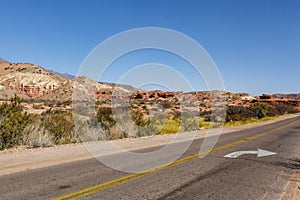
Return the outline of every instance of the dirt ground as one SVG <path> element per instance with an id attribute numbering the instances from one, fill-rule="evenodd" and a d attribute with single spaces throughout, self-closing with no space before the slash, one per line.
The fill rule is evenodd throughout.
<path id="1" fill-rule="evenodd" d="M 288 183 L 286 187 L 285 192 L 281 198 L 281 200 L 299 200 L 300 198 L 300 170 L 297 170 L 293 175 Z"/>

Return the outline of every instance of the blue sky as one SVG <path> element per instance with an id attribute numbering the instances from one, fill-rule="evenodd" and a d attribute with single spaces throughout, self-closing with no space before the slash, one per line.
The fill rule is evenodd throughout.
<path id="1" fill-rule="evenodd" d="M 185 1 L 161 0 L 122 0 L 118 1 L 90 0 L 46 0 L 42 1 L 20 0 L 0 0 L 0 57 L 13 62 L 28 62 L 36 64 L 48 69 L 76 74 L 81 64 L 92 49 L 109 37 L 120 32 L 139 27 L 162 27 L 172 29 L 183 33 L 191 37 L 204 47 L 216 64 L 222 76 L 226 89 L 236 92 L 248 92 L 254 95 L 265 93 L 299 93 L 300 79 L 300 2 L 296 0 L 206 0 Z M 130 56 L 103 77 L 103 81 L 116 82 L 120 73 L 121 69 L 130 69 L 132 63 L 139 64 L 150 62 L 159 62 L 166 63 L 180 71 L 180 64 L 185 64 L 175 59 L 156 52 L 147 51 Z M 192 73 L 181 66 L 181 70 L 189 80 L 191 78 L 196 90 L 206 90 L 203 80 L 193 78 Z"/>

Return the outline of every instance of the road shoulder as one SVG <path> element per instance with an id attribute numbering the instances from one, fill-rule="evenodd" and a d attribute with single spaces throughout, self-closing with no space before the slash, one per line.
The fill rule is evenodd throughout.
<path id="1" fill-rule="evenodd" d="M 284 193 L 280 199 L 281 200 L 298 200 L 300 197 L 300 170 L 296 170 L 296 171 L 292 176 L 288 183 L 287 184 L 286 188 Z"/>

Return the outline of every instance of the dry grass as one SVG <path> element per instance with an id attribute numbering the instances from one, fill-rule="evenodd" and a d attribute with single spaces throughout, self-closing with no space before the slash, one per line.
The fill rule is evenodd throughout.
<path id="1" fill-rule="evenodd" d="M 34 124 L 31 124 L 26 127 L 24 131 L 24 137 L 23 142 L 24 144 L 34 148 L 37 147 L 47 147 L 52 146 L 55 144 L 53 136 L 50 134 L 48 130 L 44 129 L 44 127 L 40 126 L 39 122 Z"/>
<path id="2" fill-rule="evenodd" d="M 279 119 L 283 117 L 290 116 L 287 114 L 283 115 L 267 117 L 264 117 L 260 119 L 254 118 L 249 119 L 245 120 L 235 121 L 230 122 L 226 122 L 224 125 L 224 127 L 228 127 L 241 126 L 245 125 L 258 123 L 261 122 L 265 122 L 274 120 Z"/>

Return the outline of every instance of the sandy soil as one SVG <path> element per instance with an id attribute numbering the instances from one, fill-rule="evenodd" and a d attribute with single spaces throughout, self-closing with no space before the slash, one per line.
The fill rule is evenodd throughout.
<path id="1" fill-rule="evenodd" d="M 281 198 L 281 200 L 299 200 L 300 198 L 300 170 L 297 170 L 293 175 L 288 183 L 286 187 L 285 192 Z"/>

